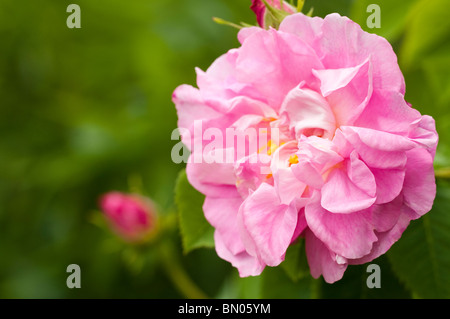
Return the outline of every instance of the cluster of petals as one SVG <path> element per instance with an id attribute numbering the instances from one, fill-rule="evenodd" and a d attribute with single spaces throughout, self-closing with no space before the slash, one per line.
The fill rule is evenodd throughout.
<path id="1" fill-rule="evenodd" d="M 206 196 L 203 208 L 206 218 L 215 229 L 215 247 L 218 255 L 237 268 L 241 276 L 258 276 L 266 266 L 278 266 L 284 259 L 287 248 L 299 238 L 304 238 L 306 253 L 312 277 L 322 276 L 329 284 L 341 279 L 348 265 L 366 263 L 383 254 L 399 239 L 411 220 L 419 218 L 431 209 L 436 191 L 433 164 L 438 138 L 433 118 L 420 113 L 405 101 L 405 83 L 393 49 L 386 39 L 363 31 L 358 24 L 335 13 L 322 18 L 296 13 L 285 18 L 278 29 L 253 27 L 241 29 L 238 36 L 241 46 L 221 55 L 205 72 L 197 68 L 197 87 L 183 84 L 172 94 L 178 115 L 178 127 L 191 134 L 183 134 L 182 140 L 191 150 L 191 157 L 204 149 L 192 149 L 192 145 L 199 142 L 194 131 L 194 121 L 201 121 L 203 130 L 213 127 L 224 132 L 229 126 L 241 131 L 250 128 L 278 128 L 279 140 L 265 148 L 238 158 L 231 162 L 217 163 L 188 161 L 186 174 L 191 184 Z M 262 174 L 261 166 L 266 166 L 270 173 Z"/>

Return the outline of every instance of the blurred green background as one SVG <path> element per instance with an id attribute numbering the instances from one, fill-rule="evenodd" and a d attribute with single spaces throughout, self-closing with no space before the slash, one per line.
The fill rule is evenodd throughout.
<path id="1" fill-rule="evenodd" d="M 177 174 L 184 166 L 172 163 L 170 152 L 176 141 L 170 139 L 171 131 L 176 128 L 176 112 L 170 94 L 181 83 L 195 84 L 195 66 L 205 69 L 220 55 L 238 45 L 235 29 L 215 24 L 211 19 L 214 15 L 233 22 L 256 23 L 248 0 L 75 0 L 0 0 L 0 298 L 174 298 L 185 297 L 171 284 L 157 259 L 157 254 L 148 254 L 149 261 L 142 267 L 136 265 L 136 251 L 124 248 L 119 239 L 98 224 L 98 196 L 110 190 L 128 191 L 140 183 L 142 192 L 156 201 L 162 214 L 174 212 L 173 191 Z M 313 5 L 315 15 L 323 16 L 334 11 L 351 17 L 367 30 L 387 37 L 395 48 L 406 79 L 407 100 L 423 113 L 436 117 L 441 140 L 436 166 L 449 166 L 448 146 L 450 135 L 450 20 L 445 14 L 450 1 L 396 1 L 306 0 L 306 11 Z M 262 285 L 270 286 L 285 279 L 278 269 L 267 270 L 272 275 L 263 283 L 254 278 L 239 280 L 231 266 L 218 258 L 213 249 L 200 249 L 183 256 L 181 252 L 179 234 L 175 231 L 170 235 L 178 250 L 182 266 L 208 295 L 230 297 L 283 297 L 288 292 L 294 297 L 305 296 L 293 286 L 265 296 L 254 292 Z M 381 8 L 381 29 L 368 30 L 365 26 L 366 8 L 369 3 L 379 3 Z M 357 278 L 357 292 L 340 283 L 323 291 L 326 297 L 352 297 L 363 289 Z M 66 27 L 67 7 L 71 2 L 81 6 L 81 29 L 70 29 Z M 81 267 L 81 289 L 68 289 L 66 267 L 73 262 Z M 376 292 L 385 298 L 411 296 L 393 279 L 396 295 Z M 349 283 L 366 268 L 352 267 L 345 276 Z M 384 257 L 378 263 L 388 262 Z"/>

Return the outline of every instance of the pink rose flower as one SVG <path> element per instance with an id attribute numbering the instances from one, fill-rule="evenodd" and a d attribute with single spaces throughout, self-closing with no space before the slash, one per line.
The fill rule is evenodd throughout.
<path id="1" fill-rule="evenodd" d="M 156 222 L 155 209 L 151 200 L 134 194 L 126 194 L 119 192 L 110 192 L 100 197 L 100 206 L 103 212 L 110 224 L 113 230 L 120 236 L 126 240 L 132 242 L 138 242 L 143 240 L 154 230 Z"/>
<path id="2" fill-rule="evenodd" d="M 218 255 L 233 264 L 242 276 L 259 275 L 266 266 L 278 266 L 284 259 L 286 248 L 299 237 L 305 238 L 306 252 L 312 276 L 316 278 L 322 275 L 328 283 L 341 279 L 348 265 L 366 263 L 383 254 L 399 239 L 411 220 L 419 218 L 431 209 L 436 191 L 433 164 L 438 138 L 433 118 L 422 115 L 404 101 L 405 83 L 392 47 L 385 38 L 364 32 L 359 25 L 335 13 L 322 18 L 296 13 L 285 18 L 278 29 L 243 28 L 238 35 L 241 46 L 222 55 L 204 72 L 197 69 L 197 88 L 187 85 L 178 86 L 173 95 L 183 141 L 192 152 L 186 169 L 190 183 L 206 196 L 203 207 L 206 218 L 215 229 L 215 244 Z M 226 136 L 227 127 L 242 131 L 251 128 L 269 131 L 267 146 L 242 155 L 227 144 L 210 147 L 212 137 L 204 133 L 211 129 Z M 233 161 L 212 161 L 207 158 L 230 152 L 235 155 Z M 276 128 L 278 133 L 275 139 L 271 132 Z M 246 141 L 249 146 L 253 140 L 249 136 Z"/>
<path id="3" fill-rule="evenodd" d="M 263 1 L 261 0 L 252 0 L 251 10 L 255 13 L 257 21 L 257 22 L 262 28 L 266 28 L 267 27 L 266 20 L 266 14 L 267 9 Z M 291 14 L 297 12 L 296 8 L 284 1 L 282 1 L 282 7 L 280 0 L 266 0 L 267 3 L 271 6 L 275 8 L 283 11 L 287 13 L 287 14 Z"/>

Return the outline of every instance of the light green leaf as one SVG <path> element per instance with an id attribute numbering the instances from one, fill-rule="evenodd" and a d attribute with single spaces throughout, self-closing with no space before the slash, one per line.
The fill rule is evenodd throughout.
<path id="1" fill-rule="evenodd" d="M 449 210 L 450 196 L 450 189 L 449 185 L 442 184 L 438 188 L 437 196 L 432 210 L 418 220 L 412 222 L 398 242 L 387 253 L 393 269 L 398 276 L 414 294 L 421 298 L 450 298 L 450 214 Z"/>
<path id="2" fill-rule="evenodd" d="M 185 170 L 182 170 L 178 176 L 175 188 L 175 201 L 178 208 L 180 227 L 184 253 L 188 253 L 196 248 L 207 247 L 214 247 L 214 239 L 213 237 L 214 229 L 206 220 L 203 213 L 202 207 L 205 197 L 191 186 L 187 178 Z"/>

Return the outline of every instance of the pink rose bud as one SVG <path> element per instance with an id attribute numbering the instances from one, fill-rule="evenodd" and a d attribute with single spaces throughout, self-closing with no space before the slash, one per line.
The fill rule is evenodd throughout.
<path id="1" fill-rule="evenodd" d="M 266 29 L 270 26 L 277 26 L 285 16 L 292 14 L 297 12 L 296 8 L 284 1 L 276 0 L 268 0 L 264 1 L 272 8 L 267 7 L 263 0 L 252 0 L 251 10 L 255 13 L 258 23 L 261 27 Z"/>
<path id="2" fill-rule="evenodd" d="M 135 242 L 144 240 L 155 228 L 156 215 L 154 205 L 150 199 L 134 194 L 126 194 L 118 192 L 110 192 L 100 197 L 100 206 L 111 226 L 121 237 L 128 241 Z"/>

